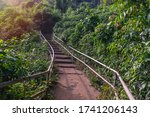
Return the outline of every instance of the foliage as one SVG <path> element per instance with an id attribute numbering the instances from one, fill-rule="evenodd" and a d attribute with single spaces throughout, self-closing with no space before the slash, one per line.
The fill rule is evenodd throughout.
<path id="1" fill-rule="evenodd" d="M 60 19 L 58 18 L 60 14 L 59 15 L 59 10 L 55 9 L 52 5 L 48 5 L 50 4 L 44 0 L 41 1 L 43 2 L 38 2 L 31 0 L 29 0 L 24 2 L 18 6 L 12 6 L 6 7 L 2 10 L 0 12 L 0 38 L 4 40 L 6 39 L 10 39 L 14 36 L 20 37 L 23 33 L 26 33 L 35 30 L 40 30 L 42 26 L 45 27 L 45 24 L 43 23 L 50 21 L 51 23 L 52 24 L 48 25 L 49 27 L 54 25 L 53 21 L 56 20 Z M 47 17 L 48 16 L 50 17 Z"/>
<path id="2" fill-rule="evenodd" d="M 24 76 L 26 76 L 43 71 L 47 70 L 49 63 L 48 52 L 46 43 L 41 41 L 38 36 L 37 33 L 26 33 L 28 34 L 24 34 L 19 38 L 14 38 L 6 41 L 0 40 L 0 49 L 1 47 L 0 54 L 0 82 L 3 82 L 18 79 Z M 25 98 L 23 94 L 24 89 L 23 87 L 23 83 L 18 83 L 1 91 L 1 96 L 5 96 L 0 98 L 5 99 L 23 99 Z M 27 85 L 27 87 L 30 87 L 30 89 L 25 89 L 26 91 L 27 92 L 31 94 L 33 93 L 31 89 L 31 86 L 32 87 L 34 86 L 33 83 L 37 83 L 34 81 L 31 83 L 33 84 Z M 40 90 L 38 87 L 35 91 Z M 40 87 L 42 87 L 47 85 L 43 85 Z M 41 82 L 42 83 L 40 80 L 39 83 Z"/>
<path id="3" fill-rule="evenodd" d="M 21 78 L 25 76 L 29 76 L 35 73 L 41 72 L 47 70 L 49 63 L 48 48 L 46 43 L 41 41 L 38 32 L 37 34 L 37 30 L 42 30 L 42 32 L 49 32 L 53 30 L 52 29 L 56 21 L 59 20 L 60 13 L 59 10 L 54 7 L 56 3 L 53 3 L 53 0 L 29 0 L 22 2 L 17 6 L 8 6 L 1 10 L 0 13 L 0 83 L 17 79 Z M 24 82 L 22 82 L 3 88 L 0 89 L 0 99 L 29 99 L 30 96 L 42 90 L 47 87 L 46 81 L 46 77 L 40 77 L 34 80 L 28 80 Z"/>
<path id="4" fill-rule="evenodd" d="M 1 40 L 0 47 L 1 47 L 0 58 L 0 71 L 1 75 L 0 77 L 1 81 L 6 81 L 19 78 L 20 77 L 32 74 L 37 72 L 46 70 L 48 65 L 47 49 L 47 45 L 39 40 L 39 36 L 36 34 L 30 33 L 29 33 L 22 35 L 22 38 L 18 39 L 19 38 L 14 38 L 10 40 L 4 41 Z M 45 56 L 44 58 L 42 57 Z"/>
<path id="5" fill-rule="evenodd" d="M 116 0 L 113 4 L 104 6 L 101 5 L 97 7 L 93 8 L 89 7 L 85 4 L 83 8 L 81 4 L 81 7 L 75 10 L 69 8 L 64 15 L 62 20 L 56 24 L 54 30 L 56 34 L 60 37 L 65 38 L 65 42 L 66 42 L 81 51 L 95 58 L 113 68 L 117 70 L 121 75 L 131 90 L 134 95 L 137 99 L 150 99 L 150 94 L 149 90 L 150 86 L 150 80 L 149 82 L 150 77 L 149 75 L 150 71 L 149 66 L 149 47 L 150 47 L 149 43 L 150 39 L 149 34 L 149 25 L 148 4 L 149 4 L 148 0 L 142 1 L 134 0 L 136 1 L 130 0 L 126 1 L 120 0 Z M 123 93 L 119 96 L 124 97 Z M 107 72 L 103 74 L 107 75 Z M 121 93 L 122 89 L 119 89 Z"/>

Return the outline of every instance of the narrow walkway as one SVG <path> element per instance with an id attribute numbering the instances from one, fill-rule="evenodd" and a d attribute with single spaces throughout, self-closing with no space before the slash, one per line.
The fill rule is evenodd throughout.
<path id="1" fill-rule="evenodd" d="M 73 64 L 72 58 L 68 56 L 60 50 L 58 45 L 56 43 L 52 42 L 51 43 L 51 44 L 54 49 L 55 54 L 55 58 L 54 61 L 58 71 L 59 76 L 59 80 L 56 82 L 58 82 L 54 90 L 54 96 L 56 100 L 93 100 L 98 98 L 96 97 L 100 94 L 99 93 L 95 88 L 91 86 L 89 79 L 87 77 L 82 71 L 78 70 L 77 69 L 75 64 Z"/>

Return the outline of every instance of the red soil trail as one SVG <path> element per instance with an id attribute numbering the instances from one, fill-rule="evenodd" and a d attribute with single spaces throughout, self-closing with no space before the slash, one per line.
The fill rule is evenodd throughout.
<path id="1" fill-rule="evenodd" d="M 57 44 L 53 42 L 53 43 L 51 42 L 52 47 L 54 48 L 55 56 L 54 62 L 57 68 L 59 77 L 59 80 L 58 80 L 54 90 L 54 98 L 57 100 L 94 100 L 98 98 L 99 93 L 91 84 L 87 76 L 81 71 L 77 69 L 75 64 L 73 62 L 71 58 L 60 50 L 58 45 Z"/>

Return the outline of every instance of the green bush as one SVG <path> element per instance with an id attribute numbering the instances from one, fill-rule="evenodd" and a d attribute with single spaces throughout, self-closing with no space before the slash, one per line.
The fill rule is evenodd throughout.
<path id="1" fill-rule="evenodd" d="M 67 43 L 71 45 L 81 51 L 99 60 L 109 66 L 117 70 L 121 75 L 131 90 L 134 95 L 137 99 L 150 99 L 150 94 L 149 90 L 150 86 L 149 81 L 150 77 L 149 60 L 150 56 L 149 55 L 149 43 L 150 39 L 149 34 L 149 28 L 148 1 L 132 1 L 134 0 L 122 1 L 116 0 L 113 4 L 104 6 L 99 6 L 94 8 L 86 7 L 83 8 L 84 5 L 79 8 L 75 10 L 71 9 L 66 13 L 61 21 L 57 23 L 54 29 L 55 32 L 60 38 L 63 33 L 67 41 Z M 120 97 L 126 99 L 124 93 L 120 87 L 120 84 L 118 89 L 120 93 L 121 91 Z M 109 74 L 109 72 L 105 71 L 105 75 Z M 88 62 L 91 64 L 93 63 Z M 95 68 L 98 69 L 100 68 Z"/>

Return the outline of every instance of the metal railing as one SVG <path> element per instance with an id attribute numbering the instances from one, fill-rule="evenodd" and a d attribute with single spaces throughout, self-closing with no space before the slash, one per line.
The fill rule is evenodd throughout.
<path id="1" fill-rule="evenodd" d="M 52 71 L 54 59 L 54 51 L 52 47 L 48 41 L 46 39 L 40 31 L 40 36 L 41 40 L 42 40 L 47 43 L 49 48 L 48 51 L 50 55 L 50 59 L 51 57 L 50 62 L 50 63 L 47 70 L 42 72 L 37 73 L 32 75 L 20 78 L 17 79 L 12 81 L 8 81 L 0 83 L 0 89 L 20 82 L 26 81 L 30 79 L 31 80 L 32 78 L 32 80 L 38 77 L 45 76 L 46 76 L 47 82 L 46 80 L 47 85 L 46 88 L 41 91 L 37 92 L 37 93 L 32 95 L 31 98 L 32 99 L 33 99 L 42 94 L 47 90 L 50 79 L 50 78 Z"/>
<path id="2" fill-rule="evenodd" d="M 134 100 L 134 98 L 129 89 L 123 80 L 120 75 L 117 71 L 102 63 L 87 55 L 77 50 L 70 46 L 68 46 L 69 49 L 89 59 L 93 61 L 97 64 L 103 67 L 112 72 L 119 81 L 120 82 L 122 87 L 123 87 L 123 89 L 125 92 L 128 98 L 128 99 L 133 100 Z M 89 69 L 97 76 L 100 78 L 113 89 L 116 99 L 120 99 L 119 98 L 118 94 L 119 95 L 114 85 L 111 83 L 98 73 L 86 63 L 77 57 L 67 49 L 68 48 L 64 46 L 64 44 L 61 44 L 62 43 L 63 43 L 63 41 L 58 37 L 54 34 L 53 35 L 53 40 L 57 43 L 64 49 L 74 58 L 83 64 Z M 60 44 L 57 39 L 58 40 L 61 42 Z"/>

